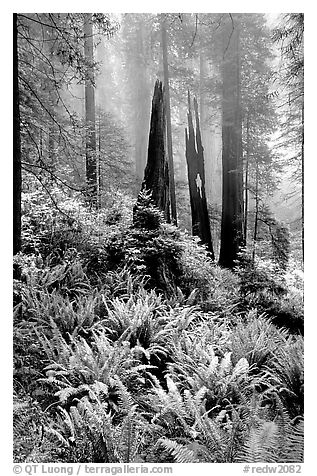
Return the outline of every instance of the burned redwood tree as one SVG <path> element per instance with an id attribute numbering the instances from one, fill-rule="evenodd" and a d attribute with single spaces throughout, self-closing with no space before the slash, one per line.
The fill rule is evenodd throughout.
<path id="1" fill-rule="evenodd" d="M 142 184 L 142 191 L 149 191 L 154 205 L 163 212 L 166 220 L 170 222 L 169 179 L 169 174 L 168 163 L 165 148 L 165 116 L 162 83 L 158 79 L 155 84 L 152 104 L 152 108 L 147 163 L 144 174 L 144 178 Z M 137 202 L 135 209 L 136 210 L 138 204 Z M 138 201 L 141 200 L 139 196 Z"/>
<path id="2" fill-rule="evenodd" d="M 161 81 L 156 81 L 153 98 L 147 162 L 142 187 L 133 210 L 133 221 L 132 234 L 135 243 L 138 243 L 138 253 L 133 257 L 132 262 L 142 265 L 145 269 L 146 276 L 150 277 L 151 286 L 170 296 L 175 294 L 182 271 L 181 260 L 182 249 L 178 242 L 179 230 L 173 226 L 166 226 L 165 221 L 170 222 L 170 199 L 168 159 L 165 148 L 165 120 L 164 101 L 162 85 Z"/>
<path id="3" fill-rule="evenodd" d="M 211 235 L 206 196 L 205 189 L 205 178 L 204 157 L 200 129 L 197 100 L 194 97 L 194 107 L 196 127 L 196 133 L 195 135 L 191 107 L 190 95 L 188 92 L 188 130 L 185 128 L 186 152 L 186 156 L 188 175 L 192 221 L 192 229 L 193 235 L 199 236 L 203 244 L 205 244 L 211 255 L 214 260 L 214 254 Z"/>

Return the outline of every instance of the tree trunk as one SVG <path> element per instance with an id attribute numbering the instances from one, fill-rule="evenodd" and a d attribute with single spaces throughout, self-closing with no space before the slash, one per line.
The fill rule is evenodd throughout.
<path id="1" fill-rule="evenodd" d="M 246 146 L 246 153 L 245 174 L 245 191 L 244 212 L 244 234 L 243 232 L 244 240 L 244 245 L 248 244 L 247 243 L 247 238 L 248 216 L 248 190 L 249 168 L 249 139 L 250 141 L 249 132 L 249 112 L 247 117 Z"/>
<path id="2" fill-rule="evenodd" d="M 304 264 L 304 101 L 303 99 L 302 108 L 302 127 L 301 148 L 301 160 L 302 164 L 301 177 L 302 188 L 301 193 L 302 193 L 301 208 L 302 228 L 302 259 Z"/>
<path id="3" fill-rule="evenodd" d="M 214 259 L 214 254 L 211 235 L 205 189 L 205 174 L 203 148 L 201 139 L 198 110 L 198 104 L 194 97 L 194 105 L 196 125 L 196 137 L 194 131 L 189 92 L 188 94 L 188 130 L 185 128 L 186 152 L 186 156 L 191 209 L 192 215 L 192 229 L 193 235 L 199 236 L 203 244 L 205 244 L 211 255 L 211 258 Z"/>
<path id="4" fill-rule="evenodd" d="M 242 225 L 243 213 L 243 191 L 242 187 L 241 130 L 240 104 L 240 71 L 238 58 L 239 52 L 239 40 L 237 24 L 235 22 L 233 31 L 231 24 L 226 28 L 224 38 L 224 43 L 228 45 L 224 53 L 224 57 L 222 67 L 222 86 L 223 90 L 222 103 L 222 156 L 223 178 L 222 201 L 221 246 L 220 250 L 219 263 L 222 266 L 231 269 L 235 266 L 240 248 L 243 244 L 243 229 Z"/>
<path id="5" fill-rule="evenodd" d="M 56 134 L 55 125 L 52 121 L 49 125 L 48 136 L 48 166 L 50 171 L 54 173 L 56 170 L 56 140 Z M 53 184 L 54 179 L 52 175 L 50 179 Z"/>
<path id="6" fill-rule="evenodd" d="M 132 98 L 133 110 L 133 121 L 132 125 L 134 152 L 135 170 L 137 181 L 137 187 L 139 187 L 143 179 L 147 158 L 147 145 L 149 130 L 149 115 L 151 96 L 148 77 L 148 71 L 146 59 L 146 54 L 144 37 L 146 33 L 144 23 L 144 19 L 139 18 L 135 26 L 132 45 L 129 45 L 130 50 L 126 60 L 129 66 L 127 69 L 129 71 L 130 97 Z M 131 55 L 131 48 L 134 47 L 135 54 Z"/>
<path id="7" fill-rule="evenodd" d="M 165 152 L 165 119 L 162 83 L 156 80 L 153 98 L 149 139 L 147 164 L 145 170 L 142 188 L 151 192 L 154 204 L 161 210 L 162 210 L 167 221 L 170 221 L 169 204 L 169 181 L 168 164 Z"/>
<path id="8" fill-rule="evenodd" d="M 238 184 L 238 215 L 240 222 L 240 232 L 239 230 L 240 238 L 240 246 L 245 246 L 245 239 L 243 227 L 244 217 L 243 185 L 243 157 L 242 134 L 242 126 L 241 103 L 241 64 L 240 41 L 240 26 L 238 20 L 235 25 L 236 31 L 236 46 L 235 50 L 236 62 L 236 78 L 237 90 L 236 103 L 235 122 L 235 126 L 237 138 L 237 148 L 238 178 L 237 176 Z"/>
<path id="9" fill-rule="evenodd" d="M 97 177 L 97 182 L 98 202 L 98 208 L 102 207 L 101 206 L 102 183 L 102 177 L 101 156 L 101 109 L 99 109 L 98 122 L 98 161 L 97 168 L 98 172 Z"/>
<path id="10" fill-rule="evenodd" d="M 21 155 L 20 119 L 19 100 L 18 66 L 18 49 L 17 36 L 18 32 L 17 23 L 17 15 L 15 12 L 13 15 L 13 255 L 14 255 L 21 251 L 21 190 L 22 186 Z"/>
<path id="11" fill-rule="evenodd" d="M 166 117 L 167 139 L 168 158 L 169 170 L 170 193 L 171 211 L 171 215 L 173 223 L 177 225 L 176 194 L 175 189 L 174 169 L 173 154 L 172 140 L 171 123 L 170 95 L 169 86 L 168 56 L 167 47 L 167 36 L 165 20 L 165 14 L 161 14 L 161 43 L 163 55 L 164 88 Z"/>
<path id="12" fill-rule="evenodd" d="M 204 158 L 206 181 L 205 185 L 206 195 L 209 203 L 212 203 L 212 194 L 213 190 L 212 183 L 214 177 L 213 173 L 214 145 L 214 140 L 212 126 L 208 120 L 208 115 L 210 112 L 210 107 L 206 106 L 206 95 L 205 91 L 206 85 L 206 63 L 204 53 L 201 49 L 199 56 L 199 105 L 200 127 L 201 135 L 204 146 Z"/>
<path id="13" fill-rule="evenodd" d="M 255 215 L 254 224 L 253 243 L 252 260 L 253 264 L 255 262 L 256 246 L 257 239 L 258 225 L 259 205 L 259 189 L 258 191 L 259 185 L 259 171 L 258 164 L 256 161 L 256 173 L 255 194 Z"/>
<path id="14" fill-rule="evenodd" d="M 97 168 L 96 145 L 95 116 L 95 92 L 93 83 L 94 79 L 93 73 L 91 69 L 90 75 L 86 74 L 85 89 L 85 110 L 86 132 L 86 179 L 88 191 L 89 202 L 95 206 L 97 205 Z M 85 38 L 84 50 L 85 56 L 85 60 L 90 64 L 92 64 L 94 60 L 93 49 L 93 31 L 91 14 L 85 14 L 84 26 Z"/>

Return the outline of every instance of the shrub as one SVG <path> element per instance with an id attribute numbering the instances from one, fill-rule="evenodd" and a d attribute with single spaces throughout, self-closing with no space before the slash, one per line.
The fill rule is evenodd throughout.
<path id="1" fill-rule="evenodd" d="M 53 461 L 58 462 L 62 460 L 62 452 L 46 438 L 44 427 L 49 424 L 49 415 L 42 410 L 39 403 L 25 395 L 19 398 L 15 395 L 13 407 L 13 461 L 16 463 L 31 462 L 35 463 L 42 462 L 44 463 Z"/>
<path id="2" fill-rule="evenodd" d="M 23 251 L 28 254 L 32 253 L 41 256 L 44 261 L 50 255 L 52 264 L 59 265 L 65 258 L 65 252 L 71 249 L 75 250 L 79 253 L 83 266 L 90 277 L 107 270 L 122 259 L 122 243 L 126 228 L 131 223 L 132 215 L 132 200 L 117 192 L 109 193 L 108 199 L 112 206 L 98 210 L 91 210 L 84 202 L 82 197 L 78 194 L 71 197 L 66 195 L 56 188 L 51 191 L 51 195 L 57 205 L 52 207 L 46 195 L 41 191 L 23 194 L 22 200 L 23 216 L 23 228 L 22 233 Z"/>
<path id="3" fill-rule="evenodd" d="M 298 289 L 294 290 L 288 288 L 286 278 L 290 278 L 287 273 L 268 261 L 258 260 L 254 264 L 246 258 L 243 263 L 238 269 L 238 274 L 240 278 L 241 306 L 249 308 L 256 308 L 261 312 L 266 314 L 280 328 L 286 327 L 291 333 L 303 333 L 304 324 L 303 319 L 303 295 Z"/>
<path id="4" fill-rule="evenodd" d="M 177 228 L 165 222 L 162 212 L 152 203 L 151 194 L 146 191 L 139 192 L 138 199 L 133 211 L 133 225 L 130 229 L 130 232 L 125 244 L 126 248 L 125 258 L 135 271 L 149 277 L 148 285 L 167 295 L 174 295 L 182 270 L 180 259 L 182 251 L 179 241 L 180 233 Z"/>

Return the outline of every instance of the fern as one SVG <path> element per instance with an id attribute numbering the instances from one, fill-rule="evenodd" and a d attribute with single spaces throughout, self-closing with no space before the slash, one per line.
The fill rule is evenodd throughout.
<path id="1" fill-rule="evenodd" d="M 236 461 L 239 462 L 257 463 L 264 462 L 277 462 L 282 463 L 303 462 L 303 453 L 304 435 L 303 420 L 300 418 L 297 423 L 291 421 L 287 412 L 283 409 L 279 416 L 273 421 L 260 421 L 255 425 L 251 426 L 248 438 L 240 449 L 237 456 Z"/>
<path id="2" fill-rule="evenodd" d="M 218 405 L 222 408 L 225 408 L 227 404 L 239 404 L 244 401 L 251 392 L 254 386 L 259 383 L 260 377 L 255 378 L 252 374 L 248 361 L 243 357 L 234 365 L 231 358 L 232 352 L 226 352 L 222 358 L 216 355 L 213 345 L 195 336 L 184 333 L 175 345 L 174 343 L 174 351 L 172 355 L 173 361 L 169 366 L 169 370 L 174 378 L 181 383 L 183 387 L 197 392 L 202 386 L 207 389 L 206 396 L 209 409 Z"/>
<path id="3" fill-rule="evenodd" d="M 237 362 L 240 358 L 245 357 L 257 372 L 262 370 L 271 363 L 276 351 L 282 346 L 286 344 L 288 337 L 288 333 L 282 330 L 278 330 L 270 321 L 262 316 L 257 316 L 257 311 L 251 311 L 246 318 L 247 322 L 240 320 L 232 331 L 231 342 L 232 355 L 233 361 Z"/>
<path id="4" fill-rule="evenodd" d="M 167 392 L 162 388 L 158 382 L 155 383 L 152 396 L 149 394 L 149 403 L 155 412 L 155 415 L 152 421 L 155 425 L 154 432 L 165 435 L 159 439 L 157 444 L 163 443 L 163 447 L 171 453 L 177 462 L 183 461 L 192 462 L 202 461 L 207 462 L 222 462 L 226 460 L 232 434 L 235 430 L 234 425 L 228 426 L 222 421 L 225 415 L 212 419 L 207 411 L 205 406 L 206 396 L 206 388 L 201 388 L 197 393 L 193 394 L 186 389 L 182 395 L 177 386 L 170 377 L 167 377 Z M 237 444 L 234 437 L 232 444 Z"/>
<path id="5" fill-rule="evenodd" d="M 172 454 L 176 463 L 195 463 L 199 462 L 199 460 L 189 445 L 185 446 L 180 444 L 175 441 L 163 438 L 158 441 L 164 448 Z"/>
<path id="6" fill-rule="evenodd" d="M 304 361 L 303 357 L 304 343 L 302 336 L 298 336 L 295 338 L 289 338 L 285 346 L 278 349 L 275 354 L 275 358 L 272 359 L 271 368 L 267 369 L 272 383 L 278 391 L 286 407 L 293 418 L 303 414 L 304 372 Z"/>
<path id="7" fill-rule="evenodd" d="M 145 420 L 139 412 L 131 396 L 120 380 L 116 379 L 114 383 L 118 392 L 118 404 L 115 415 L 111 415 L 108 404 L 104 399 L 108 389 L 99 382 L 90 389 L 89 396 L 82 397 L 75 406 L 71 406 L 68 412 L 59 406 L 59 416 L 56 423 L 56 428 L 47 428 L 48 434 L 57 439 L 67 451 L 70 458 L 77 461 L 94 462 L 98 461 L 110 463 L 120 463 L 133 462 L 138 459 L 140 450 L 147 427 Z"/>
<path id="8" fill-rule="evenodd" d="M 249 436 L 246 442 L 242 447 L 240 456 L 236 459 L 241 462 L 253 463 L 268 462 L 276 462 L 276 443 L 278 431 L 277 425 L 273 422 L 263 422 L 261 425 L 251 428 Z"/>

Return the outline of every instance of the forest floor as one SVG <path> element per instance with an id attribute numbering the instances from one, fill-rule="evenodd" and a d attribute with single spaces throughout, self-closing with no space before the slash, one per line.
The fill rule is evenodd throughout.
<path id="1" fill-rule="evenodd" d="M 92 212 L 77 200 L 62 198 L 63 215 L 55 210 L 39 192 L 25 194 L 23 204 L 23 251 L 15 260 L 21 271 L 21 280 L 15 282 L 14 345 L 14 462 L 21 462 L 264 462 L 301 462 L 303 458 L 303 283 L 301 273 L 291 260 L 284 270 L 270 260 L 259 259 L 254 263 L 244 257 L 234 271 L 224 270 L 211 261 L 206 250 L 193 237 L 164 221 L 160 213 L 145 198 L 132 219 L 133 204 L 121 196 L 106 211 Z"/>

